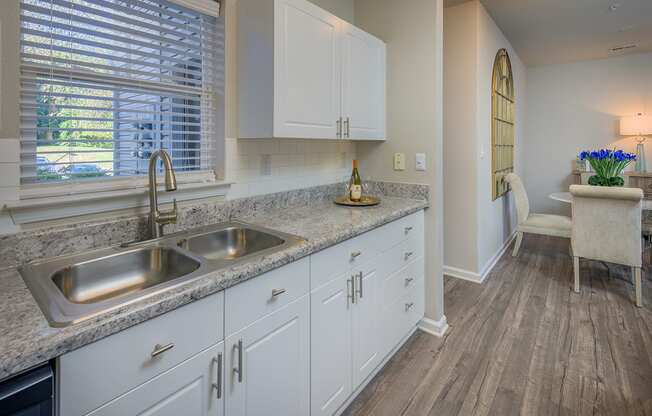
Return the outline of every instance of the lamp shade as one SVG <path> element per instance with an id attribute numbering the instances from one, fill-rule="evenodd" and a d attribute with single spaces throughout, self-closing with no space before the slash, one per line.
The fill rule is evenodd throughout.
<path id="1" fill-rule="evenodd" d="M 623 136 L 634 136 L 647 135 L 652 134 L 652 116 L 638 114 L 638 115 L 626 117 L 622 117 L 620 120 L 620 134 Z"/>

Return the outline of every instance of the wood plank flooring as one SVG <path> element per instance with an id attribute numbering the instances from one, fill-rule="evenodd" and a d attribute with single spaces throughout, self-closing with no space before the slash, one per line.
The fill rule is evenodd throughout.
<path id="1" fill-rule="evenodd" d="M 643 287 L 644 307 L 636 309 L 630 271 L 625 267 L 581 260 L 581 294 L 572 292 L 572 261 L 568 254 L 568 240 L 542 236 L 525 236 L 518 258 L 512 258 L 509 250 L 482 285 L 451 278 L 445 279 L 445 309 L 450 329 L 442 339 L 417 331 L 343 414 L 349 416 L 360 416 L 534 415 L 652 415 L 652 272 L 649 267 L 645 270 Z"/>

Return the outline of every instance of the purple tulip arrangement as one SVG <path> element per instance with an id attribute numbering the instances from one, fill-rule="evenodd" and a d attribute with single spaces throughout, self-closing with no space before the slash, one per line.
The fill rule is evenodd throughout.
<path id="1" fill-rule="evenodd" d="M 620 176 L 625 168 L 632 162 L 636 160 L 636 155 L 619 150 L 600 149 L 592 151 L 582 151 L 579 155 L 580 160 L 588 160 L 596 174 L 589 178 L 589 184 L 596 186 L 624 186 L 624 179 Z"/>

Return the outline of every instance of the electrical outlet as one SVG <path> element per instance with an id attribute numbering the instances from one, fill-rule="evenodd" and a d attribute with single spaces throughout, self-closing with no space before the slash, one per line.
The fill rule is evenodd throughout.
<path id="1" fill-rule="evenodd" d="M 416 171 L 426 171 L 426 154 L 424 153 L 417 153 L 415 156 L 415 167 Z"/>
<path id="2" fill-rule="evenodd" d="M 405 170 L 405 154 L 403 153 L 395 153 L 394 156 L 394 170 L 400 171 Z"/>

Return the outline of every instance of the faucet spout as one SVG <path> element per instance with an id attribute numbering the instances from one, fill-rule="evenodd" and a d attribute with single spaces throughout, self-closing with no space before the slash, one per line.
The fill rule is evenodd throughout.
<path id="1" fill-rule="evenodd" d="M 176 177 L 170 156 L 165 150 L 158 150 L 151 155 L 148 166 L 149 186 L 150 212 L 150 223 L 152 238 L 157 238 L 163 236 L 163 228 L 165 224 L 176 223 L 177 217 L 177 209 L 176 198 L 174 204 L 172 211 L 161 212 L 158 207 L 157 182 L 157 177 L 156 170 L 157 160 L 160 158 L 164 166 L 165 174 L 165 190 L 168 192 L 177 190 Z"/>

